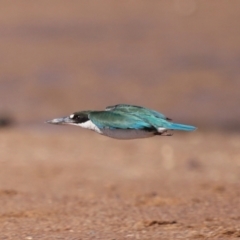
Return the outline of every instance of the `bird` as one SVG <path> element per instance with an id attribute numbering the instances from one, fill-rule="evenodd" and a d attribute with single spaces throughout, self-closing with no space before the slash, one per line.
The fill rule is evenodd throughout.
<path id="1" fill-rule="evenodd" d="M 56 118 L 45 122 L 52 124 L 62 124 L 78 126 L 84 128 L 89 129 L 107 137 L 118 139 L 134 139 L 151 137 L 156 136 L 172 136 L 173 134 L 169 132 L 173 130 L 188 131 L 193 131 L 198 129 L 194 126 L 176 123 L 172 122 L 172 120 L 161 113 L 151 109 L 140 106 L 133 105 L 127 104 L 119 104 L 111 106 L 107 106 L 104 110 L 100 111 L 88 110 L 75 112 L 70 115 L 66 117 Z"/>

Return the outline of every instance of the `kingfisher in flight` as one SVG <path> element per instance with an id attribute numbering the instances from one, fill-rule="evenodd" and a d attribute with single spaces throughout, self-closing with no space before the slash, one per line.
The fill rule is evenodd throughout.
<path id="1" fill-rule="evenodd" d="M 62 124 L 73 125 L 92 130 L 102 135 L 117 139 L 130 139 L 145 138 L 155 136 L 172 136 L 172 134 L 168 132 L 172 130 L 188 131 L 192 131 L 196 130 L 196 127 L 188 125 L 176 123 L 172 122 L 172 120 L 164 115 L 154 110 L 139 106 L 124 104 L 117 104 L 119 105 L 110 106 L 106 107 L 106 109 L 102 111 L 91 111 L 91 110 L 75 112 L 69 116 L 55 119 L 47 121 L 47 123 L 54 124 Z"/>

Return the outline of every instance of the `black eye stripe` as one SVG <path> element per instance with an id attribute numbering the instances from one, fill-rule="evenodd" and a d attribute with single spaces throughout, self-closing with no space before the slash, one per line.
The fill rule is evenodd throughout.
<path id="1" fill-rule="evenodd" d="M 71 120 L 72 119 L 77 123 L 83 123 L 89 120 L 88 115 L 83 113 L 76 113 L 78 114 L 74 114 L 70 115 Z"/>

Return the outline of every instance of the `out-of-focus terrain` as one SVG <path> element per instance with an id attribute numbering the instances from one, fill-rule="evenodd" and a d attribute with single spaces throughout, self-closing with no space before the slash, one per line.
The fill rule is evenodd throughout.
<path id="1" fill-rule="evenodd" d="M 124 141 L 113 140 L 87 131 L 78 132 L 71 128 L 61 128 L 55 131 L 49 128 L 49 132 L 39 130 L 21 129 L 3 130 L 0 136 L 1 157 L 0 182 L 0 213 L 1 239 L 179 239 L 237 239 L 240 235 L 239 225 L 240 193 L 239 183 L 240 179 L 240 137 L 234 134 L 229 135 L 212 133 L 193 133 L 185 135 L 176 134 L 172 137 L 157 137 L 148 139 Z"/>
<path id="2" fill-rule="evenodd" d="M 236 239 L 240 237 L 240 150 L 240 113 L 239 109 L 240 95 L 240 28 L 239 1 L 196 1 L 192 0 L 156 1 L 39 1 L 15 1 L 1 3 L 0 16 L 0 198 L 0 239 L 164 239 Z M 141 105 L 158 110 L 177 121 L 198 126 L 198 131 L 191 133 L 175 133 L 173 137 L 158 137 L 140 140 L 120 141 L 107 138 L 79 128 L 44 125 L 45 120 L 70 114 L 76 110 L 101 109 L 118 103 L 127 103 Z"/>

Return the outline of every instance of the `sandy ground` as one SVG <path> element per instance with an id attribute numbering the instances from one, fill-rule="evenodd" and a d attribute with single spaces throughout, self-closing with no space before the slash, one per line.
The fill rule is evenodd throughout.
<path id="1" fill-rule="evenodd" d="M 43 127 L 25 128 L 8 128 L 1 130 L 0 141 L 0 206 L 0 239 L 127 239 L 236 239 L 240 237 L 239 223 L 240 219 L 240 157 L 239 153 L 240 141 L 239 135 L 198 132 L 183 134 L 175 133 L 174 137 L 157 137 L 146 139 L 130 141 L 113 140 L 85 130 L 76 131 L 75 127 L 63 127 L 47 125 Z"/>

